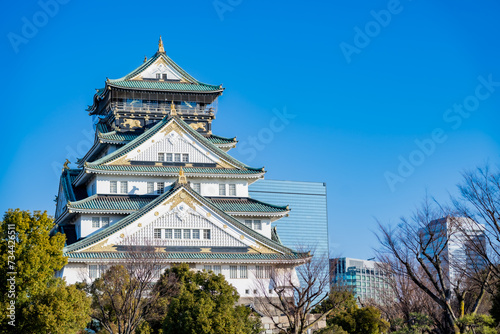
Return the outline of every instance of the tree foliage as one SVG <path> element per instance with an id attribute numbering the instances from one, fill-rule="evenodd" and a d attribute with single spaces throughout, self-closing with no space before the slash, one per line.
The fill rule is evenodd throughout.
<path id="1" fill-rule="evenodd" d="M 88 321 L 89 301 L 83 292 L 79 291 L 73 286 L 67 286 L 63 280 L 54 279 L 54 272 L 61 269 L 67 262 L 62 252 L 66 238 L 61 234 L 50 236 L 50 231 L 53 226 L 53 221 L 46 213 L 37 211 L 32 214 L 28 211 L 15 210 L 9 209 L 0 224 L 0 249 L 2 260 L 0 268 L 0 276 L 3 280 L 0 284 L 0 307 L 2 327 L 6 332 L 33 333 L 74 333 L 83 328 Z M 13 314 L 16 318 L 6 318 L 7 315 L 12 316 L 7 308 L 12 306 L 11 301 L 15 301 Z M 11 320 L 15 322 L 15 327 L 8 324 Z"/>
<path id="2" fill-rule="evenodd" d="M 221 274 L 217 275 L 203 271 L 190 271 L 186 263 L 166 270 L 161 281 L 171 281 L 168 276 L 176 276 L 178 291 L 176 295 L 171 298 L 166 316 L 164 320 L 164 333 L 169 334 L 243 334 L 258 334 L 260 330 L 260 320 L 253 317 L 247 307 L 234 305 L 240 299 L 236 289 L 227 282 Z"/>

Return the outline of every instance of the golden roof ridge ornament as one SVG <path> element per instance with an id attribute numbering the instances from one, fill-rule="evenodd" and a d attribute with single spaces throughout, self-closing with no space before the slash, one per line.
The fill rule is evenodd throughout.
<path id="1" fill-rule="evenodd" d="M 187 184 L 187 179 L 183 170 L 182 166 L 181 165 L 179 172 L 179 174 L 177 182 L 179 184 Z"/>
<path id="2" fill-rule="evenodd" d="M 147 62 L 147 56 L 145 56 L 143 61 L 144 63 Z"/>
<path id="3" fill-rule="evenodd" d="M 158 52 L 161 53 L 165 53 L 165 52 L 162 39 L 160 34 L 158 49 Z"/>
<path id="4" fill-rule="evenodd" d="M 177 111 L 176 111 L 174 102 L 172 99 L 170 107 L 170 115 L 173 116 L 177 116 Z"/>

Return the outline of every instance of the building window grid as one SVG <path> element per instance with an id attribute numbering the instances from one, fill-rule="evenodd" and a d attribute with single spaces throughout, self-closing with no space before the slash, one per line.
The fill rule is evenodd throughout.
<path id="1" fill-rule="evenodd" d="M 165 161 L 165 154 L 163 153 L 158 153 L 158 161 L 162 162 Z"/>
<path id="2" fill-rule="evenodd" d="M 102 228 L 103 227 L 108 227 L 110 222 L 110 218 L 108 217 L 101 217 Z"/>
<path id="3" fill-rule="evenodd" d="M 229 189 L 229 196 L 236 196 L 236 184 L 230 184 L 228 185 Z"/>
<path id="4" fill-rule="evenodd" d="M 238 278 L 237 273 L 237 266 L 235 265 L 231 265 L 229 266 L 230 274 L 230 279 L 236 279 Z"/>
<path id="5" fill-rule="evenodd" d="M 244 279 L 248 278 L 248 267 L 245 265 L 241 265 L 240 268 L 240 278 L 243 278 Z"/>
<path id="6" fill-rule="evenodd" d="M 98 217 L 92 217 L 92 228 L 100 228 L 100 218 Z"/>
<path id="7" fill-rule="evenodd" d="M 120 184 L 120 192 L 124 194 L 127 194 L 128 192 L 128 181 L 121 181 Z"/>
<path id="8" fill-rule="evenodd" d="M 226 194 L 226 185 L 224 184 L 219 184 L 219 196 L 225 196 Z"/>
<path id="9" fill-rule="evenodd" d="M 117 181 L 110 181 L 110 193 L 117 193 Z"/>
<path id="10" fill-rule="evenodd" d="M 164 182 L 157 182 L 157 194 L 163 194 L 164 192 L 165 185 Z"/>
<path id="11" fill-rule="evenodd" d="M 180 239 L 189 240 L 193 239 L 200 240 L 201 236 L 200 229 L 178 229 L 166 228 L 168 229 L 154 228 L 153 231 L 153 236 L 155 239 L 159 239 L 163 238 L 168 239 L 173 239 L 182 240 Z M 211 230 L 206 228 L 203 232 L 203 239 L 207 239 L 207 240 L 211 239 Z M 164 230 L 164 232 L 161 231 Z"/>
<path id="12" fill-rule="evenodd" d="M 150 194 L 154 193 L 154 182 L 147 182 L 147 193 Z"/>
<path id="13" fill-rule="evenodd" d="M 199 183 L 191 183 L 191 185 L 194 191 L 198 192 L 196 193 L 201 193 L 201 184 Z"/>

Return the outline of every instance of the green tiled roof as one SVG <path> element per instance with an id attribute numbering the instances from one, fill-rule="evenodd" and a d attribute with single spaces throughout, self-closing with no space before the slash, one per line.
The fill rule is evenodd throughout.
<path id="1" fill-rule="evenodd" d="M 227 138 L 219 136 L 213 135 L 208 136 L 210 137 L 205 137 L 213 144 L 232 144 L 236 142 L 236 137 L 232 138 Z"/>
<path id="2" fill-rule="evenodd" d="M 262 172 L 262 169 L 250 167 L 235 159 L 225 152 L 210 142 L 209 140 L 193 129 L 181 119 L 177 116 L 167 116 L 150 129 L 137 137 L 126 145 L 115 151 L 87 165 L 91 168 L 110 162 L 124 155 L 133 150 L 149 139 L 159 131 L 169 122 L 175 122 L 187 132 L 194 137 L 209 150 L 222 159 L 228 161 L 237 167 L 242 169 Z"/>
<path id="3" fill-rule="evenodd" d="M 181 91 L 190 92 L 209 92 L 222 91 L 222 89 L 217 86 L 202 84 L 181 83 L 177 82 L 160 81 L 134 80 L 128 81 L 110 81 L 108 84 L 109 86 L 118 87 L 138 89 L 153 90 Z"/>
<path id="4" fill-rule="evenodd" d="M 265 212 L 280 213 L 289 211 L 288 206 L 277 206 L 249 198 L 229 198 L 216 197 L 212 198 L 206 198 L 210 201 L 223 211 L 226 212 Z"/>
<path id="5" fill-rule="evenodd" d="M 83 210 L 110 211 L 118 211 L 131 212 L 139 210 L 154 199 L 154 197 L 148 196 L 104 196 L 94 195 L 85 199 L 78 201 L 68 203 L 68 208 L 75 210 Z"/>
<path id="6" fill-rule="evenodd" d="M 154 254 L 148 253 L 142 253 L 145 259 L 150 258 L 170 260 L 272 260 L 279 260 L 281 261 L 303 259 L 308 258 L 307 253 L 301 253 L 279 254 L 239 253 L 203 253 L 181 252 L 155 252 Z M 125 259 L 131 256 L 131 252 L 71 252 L 63 254 L 72 259 Z M 134 259 L 138 255 L 134 253 Z"/>
<path id="7" fill-rule="evenodd" d="M 169 57 L 164 52 L 157 52 L 155 55 L 130 73 L 121 78 L 108 80 L 107 85 L 136 89 L 159 90 L 177 91 L 196 92 L 222 92 L 223 88 L 219 86 L 206 84 L 199 81 L 190 75 L 178 65 Z M 156 62 L 160 57 L 169 65 L 177 71 L 188 83 L 164 81 L 130 80 Z"/>
<path id="8" fill-rule="evenodd" d="M 154 200 L 157 196 L 139 196 L 117 195 L 94 195 L 85 199 L 68 203 L 68 208 L 78 211 L 79 210 L 114 211 L 132 212 L 140 209 L 150 202 Z M 211 203 L 215 205 L 221 210 L 225 212 L 249 212 L 272 213 L 281 213 L 289 211 L 286 206 L 277 206 L 258 201 L 250 198 L 207 198 Z"/>
<path id="9" fill-rule="evenodd" d="M 143 165 L 93 165 L 89 163 L 86 169 L 98 171 L 121 172 L 129 172 L 134 173 L 138 172 L 145 173 L 154 173 L 178 175 L 180 170 L 180 166 L 165 166 Z M 249 170 L 243 169 L 208 168 L 202 167 L 183 167 L 184 172 L 189 176 L 189 174 L 207 174 L 230 175 L 258 175 L 264 172 L 260 170 L 250 169 Z"/>

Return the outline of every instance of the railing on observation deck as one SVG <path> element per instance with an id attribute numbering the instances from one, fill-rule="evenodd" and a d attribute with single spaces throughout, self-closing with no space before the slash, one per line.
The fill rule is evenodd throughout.
<path id="1" fill-rule="evenodd" d="M 112 109 L 118 111 L 142 112 L 157 113 L 168 114 L 171 109 L 170 103 L 150 103 L 146 102 L 138 103 L 116 102 L 112 102 Z M 216 108 L 212 105 L 202 106 L 196 105 L 191 107 L 187 105 L 177 105 L 176 103 L 175 108 L 178 113 L 185 115 L 192 115 L 196 114 L 201 115 L 208 115 L 211 113 L 216 114 Z"/>

